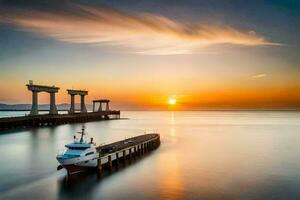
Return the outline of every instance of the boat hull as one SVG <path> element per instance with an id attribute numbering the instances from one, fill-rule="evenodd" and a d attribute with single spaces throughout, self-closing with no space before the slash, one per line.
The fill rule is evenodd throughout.
<path id="1" fill-rule="evenodd" d="M 64 168 L 69 172 L 73 172 L 82 171 L 94 168 L 97 166 L 97 161 L 98 155 L 90 155 L 92 156 L 87 156 L 74 158 L 68 159 L 61 159 L 58 157 L 57 159 L 58 161 L 61 165 Z"/>

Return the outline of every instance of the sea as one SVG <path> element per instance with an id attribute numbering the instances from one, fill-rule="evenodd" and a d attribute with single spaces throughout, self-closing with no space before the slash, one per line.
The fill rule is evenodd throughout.
<path id="1" fill-rule="evenodd" d="M 41 199 L 45 200 L 56 199 L 66 200 L 70 199 L 137 200 L 202 200 L 300 200 L 300 111 L 170 111 L 124 111 L 120 115 L 126 119 L 62 125 L 53 127 L 36 128 L 28 130 L 8 131 L 0 133 L 0 199 Z M 140 159 L 104 176 L 100 176 L 95 173 L 84 173 L 69 177 L 64 169 L 57 171 L 58 163 L 55 158 L 57 153 L 63 149 L 65 144 L 72 142 L 74 134 L 81 129 L 81 125 L 85 125 L 87 134 L 99 145 L 109 143 L 145 133 L 158 132 L 161 136 L 161 143 L 160 147 Z M 23 112 L 0 112 L 0 117 L 15 116 L 22 116 L 29 113 Z"/>

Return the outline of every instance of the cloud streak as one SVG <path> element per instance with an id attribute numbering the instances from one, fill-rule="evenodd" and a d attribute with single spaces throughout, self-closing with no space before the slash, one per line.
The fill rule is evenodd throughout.
<path id="1" fill-rule="evenodd" d="M 267 76 L 267 75 L 263 73 L 261 74 L 257 74 L 252 76 L 252 78 L 256 79 L 263 78 Z"/>
<path id="2" fill-rule="evenodd" d="M 57 10 L 49 10 L 43 11 L 18 9 L 14 8 L 4 9 L 0 9 L 0 22 L 16 26 L 25 31 L 29 31 L 42 36 L 53 38 L 59 41 L 74 43 L 80 43 L 94 45 L 102 45 L 119 46 L 128 48 L 128 51 L 141 54 L 163 55 L 174 54 L 190 54 L 200 52 L 204 47 L 223 44 L 252 46 L 279 45 L 268 40 L 252 31 L 245 32 L 226 25 L 216 25 L 200 23 L 185 23 L 173 20 L 163 16 L 146 13 L 129 13 L 104 6 L 96 7 L 91 7 L 83 5 L 71 5 L 71 9 Z"/>

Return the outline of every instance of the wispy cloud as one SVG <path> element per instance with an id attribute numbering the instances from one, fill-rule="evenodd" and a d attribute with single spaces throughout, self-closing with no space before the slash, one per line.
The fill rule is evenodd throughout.
<path id="1" fill-rule="evenodd" d="M 164 55 L 167 54 L 188 54 L 197 52 L 203 47 L 220 44 L 244 45 L 249 46 L 278 45 L 257 34 L 252 30 L 247 32 L 239 30 L 229 26 L 223 25 L 216 25 L 200 23 L 192 24 L 172 20 L 163 16 L 146 13 L 129 13 L 107 7 L 92 7 L 81 5 L 72 5 L 72 9 L 53 11 L 24 10 L 20 9 L 0 9 L 0 22 L 7 23 L 19 27 L 23 30 L 31 32 L 61 41 L 73 43 L 82 43 L 96 45 L 105 45 L 122 46 L 128 48 L 135 53 Z"/>
<path id="2" fill-rule="evenodd" d="M 263 78 L 267 76 L 267 74 L 261 73 L 262 74 L 257 74 L 252 76 L 252 78 L 256 79 L 261 78 Z"/>

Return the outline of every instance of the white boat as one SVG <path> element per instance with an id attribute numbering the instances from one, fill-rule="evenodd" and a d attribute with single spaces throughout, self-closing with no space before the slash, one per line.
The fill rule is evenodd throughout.
<path id="1" fill-rule="evenodd" d="M 65 145 L 66 149 L 63 153 L 57 155 L 56 158 L 60 164 L 60 168 L 64 168 L 69 172 L 67 173 L 72 173 L 77 172 L 91 168 L 95 168 L 97 165 L 97 159 L 99 158 L 99 154 L 96 149 L 96 145 L 97 144 L 93 143 L 93 138 L 91 138 L 90 142 L 87 142 L 85 138 L 84 127 L 82 127 L 82 131 L 78 133 L 82 134 L 81 135 L 79 141 L 74 135 L 74 142 L 69 144 Z"/>

